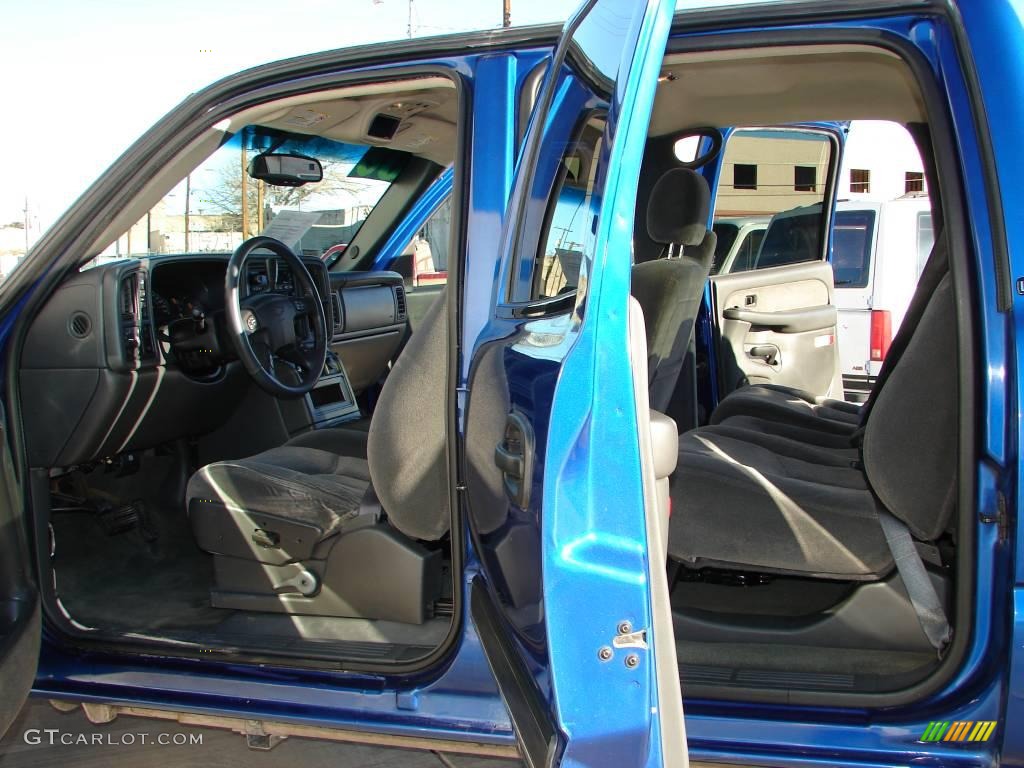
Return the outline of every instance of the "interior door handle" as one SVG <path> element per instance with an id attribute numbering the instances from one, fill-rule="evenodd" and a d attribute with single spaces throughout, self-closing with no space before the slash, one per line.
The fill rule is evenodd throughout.
<path id="1" fill-rule="evenodd" d="M 758 359 L 770 365 L 775 365 L 778 363 L 779 349 L 776 345 L 760 345 L 749 348 L 747 352 L 750 357 Z"/>
<path id="2" fill-rule="evenodd" d="M 495 449 L 494 460 L 497 467 L 502 471 L 504 488 L 507 496 L 517 506 L 524 509 L 528 508 L 531 490 L 534 449 L 534 437 L 531 424 L 521 412 L 514 410 L 508 414 L 503 437 Z"/>

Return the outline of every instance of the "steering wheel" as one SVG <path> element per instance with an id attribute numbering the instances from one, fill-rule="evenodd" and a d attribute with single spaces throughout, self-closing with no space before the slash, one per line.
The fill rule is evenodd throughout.
<path id="1" fill-rule="evenodd" d="M 231 342 L 245 369 L 260 387 L 270 394 L 280 398 L 300 397 L 311 390 L 319 378 L 325 363 L 327 348 L 326 317 L 317 287 L 305 265 L 283 242 L 270 237 L 258 236 L 244 241 L 233 253 L 228 263 L 225 278 L 226 311 Z M 297 295 L 301 291 L 302 295 L 290 296 L 274 292 L 273 280 L 267 291 L 242 298 L 242 289 L 247 283 L 244 266 L 248 257 L 257 249 L 267 249 L 290 266 Z M 299 334 L 296 330 L 312 330 L 312 340 Z M 280 374 L 281 369 L 290 372 L 288 376 L 293 382 L 283 380 Z"/>

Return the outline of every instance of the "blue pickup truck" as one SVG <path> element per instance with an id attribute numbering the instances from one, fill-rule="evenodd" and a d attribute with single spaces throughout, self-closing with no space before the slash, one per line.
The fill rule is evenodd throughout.
<path id="1" fill-rule="evenodd" d="M 125 714 L 237 729 L 258 749 L 291 735 L 521 758 L 530 766 L 840 765 L 1024 765 L 1024 539 L 1018 526 L 1022 381 L 1015 318 L 1024 301 L 1024 220 L 1018 174 L 1024 166 L 1024 12 L 1012 1 L 849 0 L 674 8 L 669 1 L 588 0 L 566 24 L 331 51 L 268 64 L 225 79 L 190 97 L 135 143 L 58 221 L 0 287 L 3 489 L 0 524 L 0 730 L 31 693 L 104 722 Z M 934 238 L 908 309 L 865 404 L 844 402 L 830 251 L 842 142 L 829 123 L 883 119 L 904 125 L 923 157 Z M 714 213 L 764 189 L 784 206 L 817 206 L 761 244 L 757 269 L 712 275 Z M 734 137 L 779 143 L 773 168 L 727 160 Z M 325 262 L 322 250 L 336 241 L 347 247 Z"/>

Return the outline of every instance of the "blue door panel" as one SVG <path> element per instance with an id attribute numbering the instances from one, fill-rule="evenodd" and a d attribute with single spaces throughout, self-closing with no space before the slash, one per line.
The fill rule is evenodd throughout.
<path id="1" fill-rule="evenodd" d="M 471 479 L 468 492 L 471 526 L 489 588 L 522 660 L 564 739 L 563 765 L 660 765 L 662 760 L 654 672 L 644 506 L 627 325 L 632 213 L 649 112 L 671 14 L 669 3 L 602 2 L 586 7 L 593 14 L 567 26 L 566 60 L 548 85 L 546 107 L 532 117 L 523 157 L 533 165 L 519 168 L 505 234 L 500 284 L 508 286 L 508 297 L 497 297 L 493 322 L 477 336 L 468 386 L 467 476 L 480 472 L 476 493 Z M 533 296 L 535 271 L 544 249 L 554 190 L 560 195 L 563 154 L 587 121 L 603 114 L 606 126 L 589 203 L 581 196 L 573 220 L 584 223 L 579 290 L 554 310 Z M 509 502 L 487 461 L 502 438 L 500 413 L 507 410 L 517 413 L 532 426 L 534 451 L 531 497 L 525 507 Z M 621 650 L 603 660 L 600 654 L 624 623 L 647 632 L 649 647 L 637 653 L 635 666 Z"/>

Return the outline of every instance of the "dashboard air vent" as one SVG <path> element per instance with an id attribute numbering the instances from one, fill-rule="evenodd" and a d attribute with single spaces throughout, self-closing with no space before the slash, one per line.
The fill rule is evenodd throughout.
<path id="1" fill-rule="evenodd" d="M 399 285 L 395 287 L 396 322 L 405 322 L 407 318 L 406 296 L 404 286 Z"/>
<path id="2" fill-rule="evenodd" d="M 344 327 L 344 320 L 342 310 L 342 304 L 338 292 L 332 292 L 331 298 L 333 313 L 333 328 L 335 333 L 340 333 Z"/>
<path id="3" fill-rule="evenodd" d="M 90 316 L 81 311 L 72 313 L 69 319 L 68 324 L 68 331 L 73 338 L 83 339 L 89 336 L 92 328 L 92 322 Z"/>

